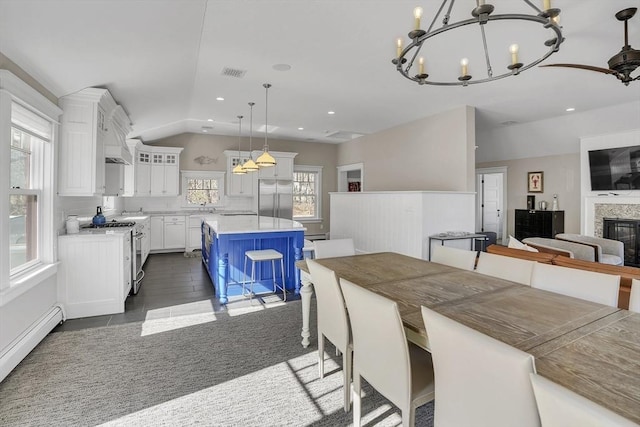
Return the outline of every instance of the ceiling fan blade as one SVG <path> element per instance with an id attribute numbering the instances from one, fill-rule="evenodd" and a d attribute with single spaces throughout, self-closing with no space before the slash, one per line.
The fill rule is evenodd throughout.
<path id="1" fill-rule="evenodd" d="M 577 64 L 546 64 L 539 67 L 562 67 L 582 69 L 587 70 L 599 72 L 609 74 L 617 75 L 616 71 L 606 68 L 599 67 L 587 65 Z"/>

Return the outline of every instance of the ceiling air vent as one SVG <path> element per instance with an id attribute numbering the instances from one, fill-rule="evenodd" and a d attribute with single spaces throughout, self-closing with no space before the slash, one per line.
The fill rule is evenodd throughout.
<path id="1" fill-rule="evenodd" d="M 246 73 L 246 70 L 235 69 L 228 67 L 223 68 L 221 75 L 226 76 L 237 78 L 243 78 Z"/>
<path id="2" fill-rule="evenodd" d="M 348 131 L 335 131 L 335 132 L 325 135 L 329 138 L 339 139 L 344 140 L 349 140 L 357 138 L 362 136 L 364 135 L 359 133 Z"/>

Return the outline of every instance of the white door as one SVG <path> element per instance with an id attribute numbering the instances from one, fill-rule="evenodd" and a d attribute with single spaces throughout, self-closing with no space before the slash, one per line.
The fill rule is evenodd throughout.
<path id="1" fill-rule="evenodd" d="M 481 216 L 482 220 L 482 231 L 487 231 L 496 232 L 498 242 L 502 239 L 502 218 L 503 214 L 502 209 L 502 180 L 503 178 L 501 173 L 493 173 L 491 174 L 484 174 L 483 176 Z"/>

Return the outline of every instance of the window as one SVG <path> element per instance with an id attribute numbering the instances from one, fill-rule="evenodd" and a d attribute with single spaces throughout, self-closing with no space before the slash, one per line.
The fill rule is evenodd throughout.
<path id="1" fill-rule="evenodd" d="M 294 169 L 293 188 L 293 218 L 299 221 L 320 221 L 322 213 L 321 207 L 322 195 L 322 167 L 314 166 L 295 165 Z"/>
<path id="2" fill-rule="evenodd" d="M 0 70 L 0 184 L 0 199 L 5 200 L 0 205 L 0 211 L 5 220 L 1 222 L 8 225 L 0 228 L 0 264 L 0 304 L 11 300 L 55 273 L 55 245 L 57 224 L 54 212 L 55 186 L 55 167 L 54 147 L 57 130 L 57 121 L 62 112 L 58 107 L 7 70 Z"/>
<path id="3" fill-rule="evenodd" d="M 38 219 L 38 202 L 42 186 L 35 169 L 39 149 L 44 141 L 12 125 L 11 132 L 11 152 L 9 206 L 10 230 L 10 267 L 12 273 L 37 261 L 38 257 L 39 224 Z"/>
<path id="4" fill-rule="evenodd" d="M 182 171 L 182 193 L 184 197 L 184 207 L 209 206 L 214 206 L 221 203 L 224 195 L 224 172 L 204 171 Z"/>

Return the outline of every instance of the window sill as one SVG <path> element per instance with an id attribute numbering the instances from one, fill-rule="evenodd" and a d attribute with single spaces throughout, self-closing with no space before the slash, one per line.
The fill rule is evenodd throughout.
<path id="1" fill-rule="evenodd" d="M 322 218 L 298 218 L 294 217 L 293 220 L 302 223 L 321 223 L 323 222 Z"/>
<path id="2" fill-rule="evenodd" d="M 5 305 L 57 273 L 57 267 L 58 263 L 54 263 L 50 264 L 41 264 L 14 277 L 10 278 L 10 287 L 1 291 L 0 292 L 0 307 Z"/>

